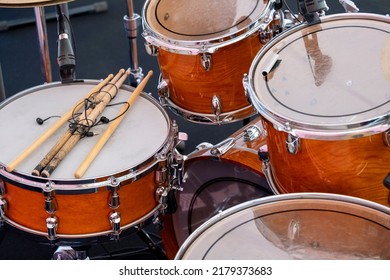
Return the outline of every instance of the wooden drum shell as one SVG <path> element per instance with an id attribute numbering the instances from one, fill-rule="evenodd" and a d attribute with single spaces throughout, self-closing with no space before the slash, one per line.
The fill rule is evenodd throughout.
<path id="1" fill-rule="evenodd" d="M 173 53 L 160 48 L 157 58 L 163 79 L 167 82 L 169 91 L 169 99 L 178 106 L 187 110 L 207 114 L 213 114 L 212 103 L 213 96 L 218 96 L 222 105 L 222 113 L 230 112 L 244 108 L 250 105 L 245 94 L 242 84 L 243 75 L 247 72 L 255 56 L 262 47 L 260 40 L 259 35 L 256 33 L 239 42 L 223 47 L 211 55 L 212 65 L 210 70 L 206 71 L 202 66 L 201 59 L 201 55 L 188 55 Z M 254 114 L 254 109 L 250 109 L 249 115 Z"/>
<path id="2" fill-rule="evenodd" d="M 264 121 L 267 133 L 267 143 L 273 179 L 280 193 L 313 192 L 333 193 L 353 196 L 373 201 L 388 206 L 390 205 L 390 190 L 384 186 L 383 181 L 390 171 L 390 148 L 386 146 L 383 140 L 383 134 L 376 134 L 360 138 L 343 140 L 317 140 L 300 138 L 300 147 L 297 155 L 289 154 L 286 148 L 287 133 L 278 131 L 269 122 Z"/>

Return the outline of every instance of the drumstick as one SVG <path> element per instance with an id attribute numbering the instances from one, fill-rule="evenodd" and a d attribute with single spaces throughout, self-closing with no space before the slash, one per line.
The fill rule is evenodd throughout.
<path id="1" fill-rule="evenodd" d="M 62 135 L 51 149 L 32 171 L 32 175 L 39 176 L 42 171 L 58 152 L 61 148 L 69 139 L 75 131 L 74 127 L 69 129 L 65 131 L 63 135 Z M 110 83 L 107 83 L 97 91 L 90 91 L 91 94 L 87 96 L 88 99 L 92 93 L 100 92 L 99 93 L 96 98 L 96 102 L 100 102 L 101 100 L 107 93 L 106 91 L 109 91 L 119 79 L 126 70 L 122 69 L 111 79 Z M 92 110 L 92 108 L 89 108 L 80 115 L 79 120 L 83 116 L 88 115 Z M 83 105 L 86 98 L 84 98 L 80 103 L 80 107 Z M 77 112 L 80 108 L 75 108 L 73 112 Z M 111 78 L 114 75 L 110 74 Z M 70 116 L 68 119 L 69 120 Z"/>
<path id="2" fill-rule="evenodd" d="M 47 130 L 39 137 L 28 147 L 20 154 L 9 164 L 5 167 L 8 172 L 11 172 L 22 162 L 33 152 L 49 138 L 65 123 L 68 121 L 74 111 L 74 110 L 78 110 L 81 108 L 83 100 L 89 96 L 93 93 L 98 91 L 108 83 L 112 79 L 113 75 L 111 73 L 106 79 L 102 81 L 91 90 L 83 99 L 79 100 L 73 108 L 67 112 L 59 119 Z"/>
<path id="3" fill-rule="evenodd" d="M 130 96 L 127 102 L 127 104 L 123 105 L 116 118 L 107 128 L 98 141 L 76 171 L 74 176 L 77 178 L 81 178 L 92 162 L 96 157 L 110 137 L 112 135 L 123 119 L 127 110 L 131 108 L 137 98 L 144 88 L 149 79 L 153 75 L 153 71 L 149 71 L 148 73 Z"/>
<path id="4" fill-rule="evenodd" d="M 41 176 L 48 178 L 51 174 L 58 166 L 59 164 L 72 149 L 78 142 L 81 138 L 82 135 L 79 133 L 74 133 L 62 147 L 52 159 L 41 173 Z M 88 126 L 88 122 L 94 123 L 97 118 L 102 112 L 108 103 L 115 97 L 117 93 L 117 88 L 118 90 L 127 78 L 130 73 L 130 70 L 127 70 L 121 77 L 115 85 L 115 88 L 111 88 L 100 103 L 95 107 L 87 117 L 87 119 L 82 119 L 81 125 L 85 125 Z"/>

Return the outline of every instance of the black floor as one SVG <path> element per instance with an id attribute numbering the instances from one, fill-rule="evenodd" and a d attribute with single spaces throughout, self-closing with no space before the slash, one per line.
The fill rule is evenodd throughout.
<path id="1" fill-rule="evenodd" d="M 76 59 L 77 63 L 76 76 L 81 79 L 101 79 L 111 73 L 116 73 L 119 68 L 128 68 L 130 54 L 123 19 L 127 12 L 127 1 L 108 0 L 108 11 L 100 13 L 74 15 L 71 19 L 76 45 Z M 33 19 L 34 15 L 32 8 L 0 8 L 0 21 L 10 29 L 0 32 L 0 61 L 6 98 L 32 87 L 40 85 L 44 82 L 41 71 L 35 23 L 16 26 L 10 26 L 14 23 L 26 18 Z M 53 255 L 53 248 L 48 245 L 35 241 L 33 236 L 26 235 L 8 226 L 4 226 L 0 231 L 0 259 L 51 259 Z M 132 234 L 116 242 L 100 244 L 91 247 L 89 251 L 91 259 L 116 259 L 158 259 L 162 257 L 150 250 L 137 234 Z M 195 150 L 196 145 L 206 141 L 215 145 L 243 126 L 243 121 L 221 126 L 194 124 L 174 115 L 169 112 L 170 117 L 176 120 L 179 126 L 179 130 L 188 134 L 189 138 L 182 152 L 187 154 Z M 143 44 L 144 40 L 140 35 L 140 27 L 138 42 L 139 63 L 145 74 L 150 70 L 154 70 L 154 74 L 144 91 L 152 93 L 153 97 L 157 98 L 157 86 L 159 71 L 156 59 L 146 54 Z M 57 53 L 57 29 L 55 20 L 48 20 L 47 24 L 53 81 L 59 81 L 59 74 L 56 61 Z M 382 14 L 390 14 L 390 6 L 387 0 L 355 0 L 355 4 L 360 8 L 360 12 L 366 12 Z M 145 229 L 156 244 L 162 245 L 158 232 L 153 225 L 147 225 Z M 330 8 L 328 14 L 344 12 L 342 6 L 336 1 L 327 1 Z M 91 4 L 98 1 L 84 0 L 70 3 L 69 9 Z M 140 14 L 144 1 L 133 0 L 135 13 Z M 54 7 L 46 7 L 46 13 L 55 13 Z M 289 0 L 290 5 L 294 10 L 296 1 Z M 1 137 L 6 137 L 6 132 L 1 132 Z"/>

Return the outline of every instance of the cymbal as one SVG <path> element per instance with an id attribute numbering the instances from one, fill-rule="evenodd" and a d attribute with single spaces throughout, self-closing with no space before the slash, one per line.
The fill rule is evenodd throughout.
<path id="1" fill-rule="evenodd" d="M 0 7 L 3 8 L 26 8 L 40 6 L 46 6 L 60 4 L 73 1 L 74 0 L 0 0 Z"/>

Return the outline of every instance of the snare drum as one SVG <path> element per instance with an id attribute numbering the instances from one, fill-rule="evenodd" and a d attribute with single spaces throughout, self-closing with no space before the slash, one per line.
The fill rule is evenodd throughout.
<path id="1" fill-rule="evenodd" d="M 255 113 L 254 109 L 249 104 L 242 88 L 242 75 L 248 71 L 253 59 L 264 43 L 273 33 L 269 26 L 274 16 L 273 0 L 266 1 L 250 0 L 241 1 L 235 0 L 211 1 L 206 0 L 186 1 L 160 0 L 147 0 L 143 10 L 143 35 L 146 41 L 146 47 L 149 54 L 156 55 L 161 72 L 161 80 L 159 86 L 159 92 L 161 103 L 170 108 L 174 112 L 190 121 L 211 124 L 227 123 L 247 118 Z"/>
<path id="2" fill-rule="evenodd" d="M 198 149 L 187 156 L 184 165 L 184 181 L 181 186 L 183 190 L 176 193 L 177 210 L 173 215 L 164 215 L 164 228 L 161 232 L 164 248 L 168 258 L 173 259 L 179 247 L 193 231 L 210 218 L 235 205 L 256 198 L 267 196 L 272 194 L 265 178 L 261 171 L 261 164 L 256 151 L 266 143 L 260 119 L 257 118 L 222 142 L 216 145 L 199 145 Z"/>
<path id="3" fill-rule="evenodd" d="M 315 193 L 301 193 L 299 194 L 284 194 L 252 200 L 233 207 L 210 219 L 195 231 L 184 243 L 177 254 L 176 259 L 209 259 L 252 260 L 265 259 L 269 260 L 282 259 L 328 260 L 335 259 L 390 259 L 390 208 L 367 200 L 342 195 Z"/>
<path id="4" fill-rule="evenodd" d="M 47 237 L 55 242 L 66 240 L 77 242 L 98 236 L 118 237 L 121 232 L 135 225 L 139 225 L 158 213 L 161 206 L 156 191 L 160 182 L 156 182 L 156 172 L 163 168 L 172 149 L 174 134 L 172 125 L 164 109 L 149 95 L 142 93 L 135 103 L 128 111 L 117 129 L 92 163 L 82 178 L 76 180 L 73 174 L 98 140 L 99 136 L 82 138 L 59 165 L 49 179 L 30 175 L 35 166 L 43 158 L 66 129 L 66 124 L 34 152 L 12 172 L 6 172 L 5 167 L 55 122 L 55 118 L 50 119 L 40 126 L 36 121 L 37 117 L 61 116 L 96 85 L 97 81 L 86 81 L 78 83 L 67 84 L 53 83 L 36 87 L 22 92 L 3 102 L 0 109 L 1 122 L 0 126 L 3 136 L 0 140 L 0 191 L 1 219 L 14 227 L 35 235 Z M 113 120 L 123 105 L 118 103 L 127 101 L 133 89 L 124 85 L 102 115 Z M 99 125 L 90 129 L 96 134 L 102 134 L 107 126 Z"/>
<path id="5" fill-rule="evenodd" d="M 390 141 L 389 126 L 390 94 L 390 17 L 371 14 L 357 13 L 326 16 L 321 18 L 321 22 L 310 26 L 304 24 L 291 28 L 270 42 L 257 56 L 244 83 L 253 104 L 264 120 L 267 136 L 269 166 L 265 171 L 271 182 L 276 193 L 311 192 L 322 192 L 349 195 L 366 199 L 389 206 L 390 202 L 390 192 L 383 183 L 390 171 Z M 263 157 L 267 162 L 267 154 Z"/>

